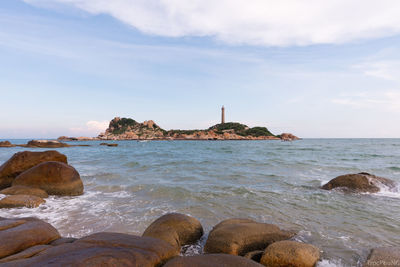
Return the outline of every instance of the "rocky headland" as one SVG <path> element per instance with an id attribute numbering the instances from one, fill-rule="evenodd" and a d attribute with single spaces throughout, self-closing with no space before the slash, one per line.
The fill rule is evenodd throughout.
<path id="1" fill-rule="evenodd" d="M 255 127 L 251 128 L 243 124 L 235 122 L 228 122 L 214 125 L 207 129 L 201 130 L 164 130 L 152 120 L 145 121 L 140 123 L 130 118 L 121 118 L 117 117 L 110 121 L 109 126 L 104 133 L 99 134 L 98 138 L 92 138 L 82 137 L 78 138 L 61 136 L 58 140 L 62 141 L 99 140 L 284 140 L 286 141 L 299 140 L 299 138 L 289 133 L 284 133 L 280 135 L 274 135 L 265 127 Z"/>

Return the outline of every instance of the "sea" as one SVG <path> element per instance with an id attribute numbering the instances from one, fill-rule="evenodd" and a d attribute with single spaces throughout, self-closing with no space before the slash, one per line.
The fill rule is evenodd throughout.
<path id="1" fill-rule="evenodd" d="M 77 169 L 84 183 L 84 195 L 75 197 L 63 197 L 51 196 L 39 208 L 0 209 L 0 217 L 22 217 L 33 216 L 45 220 L 57 228 L 62 236 L 79 237 L 102 231 L 110 231 L 140 235 L 152 221 L 169 212 L 177 212 L 192 215 L 201 222 L 206 234 L 198 243 L 186 248 L 182 253 L 189 255 L 201 253 L 208 233 L 218 222 L 230 218 L 248 218 L 261 222 L 276 224 L 283 229 L 298 231 L 296 240 L 316 245 L 322 252 L 322 257 L 317 266 L 362 266 L 373 247 L 400 246 L 400 186 L 393 189 L 383 188 L 379 193 L 369 194 L 344 193 L 339 191 L 327 191 L 320 189 L 321 185 L 340 175 L 351 173 L 366 172 L 388 178 L 400 183 L 400 139 L 305 139 L 291 142 L 269 141 L 107 141 L 117 143 L 118 147 L 100 146 L 101 141 L 73 142 L 68 143 L 91 145 L 56 149 L 68 157 L 69 164 Z M 0 164 L 8 160 L 14 153 L 25 150 L 43 151 L 48 149 L 14 147 L 16 148 L 0 148 Z M 30 140 L 9 140 L 13 143 L 23 144 Z"/>

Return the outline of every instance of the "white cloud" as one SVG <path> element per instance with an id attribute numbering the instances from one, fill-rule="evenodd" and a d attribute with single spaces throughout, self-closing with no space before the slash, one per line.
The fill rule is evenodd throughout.
<path id="1" fill-rule="evenodd" d="M 400 112 L 400 91 L 387 91 L 380 94 L 372 94 L 364 93 L 345 96 L 338 98 L 332 100 L 332 103 L 336 104 L 343 105 L 358 109 L 367 109 L 365 108 L 376 110 L 376 111 L 380 110 L 392 112 Z"/>
<path id="2" fill-rule="evenodd" d="M 55 3 L 63 4 L 74 7 L 92 14 L 108 14 L 119 20 L 136 28 L 144 33 L 171 37 L 194 36 L 213 36 L 218 39 L 233 44 L 243 44 L 277 46 L 341 43 L 367 38 L 373 38 L 389 36 L 400 33 L 400 0 L 329 0 L 325 1 L 317 0 L 217 0 L 73 0 L 23 0 L 28 3 L 54 8 Z"/>
<path id="3" fill-rule="evenodd" d="M 396 81 L 400 81 L 400 61 L 396 60 L 379 60 L 381 61 L 366 62 L 355 66 L 355 68 L 360 69 L 362 70 L 365 75 L 380 78 L 385 80 Z"/>
<path id="4" fill-rule="evenodd" d="M 90 137 L 97 136 L 100 132 L 104 132 L 108 127 L 109 123 L 109 121 L 97 121 L 91 120 L 86 123 L 85 127 L 78 127 L 70 128 L 69 130 L 70 134 L 74 135 L 75 136 L 86 136 Z"/>

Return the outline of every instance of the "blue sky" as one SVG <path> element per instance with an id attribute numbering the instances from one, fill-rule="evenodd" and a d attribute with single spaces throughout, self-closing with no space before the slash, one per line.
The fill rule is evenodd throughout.
<path id="1" fill-rule="evenodd" d="M 324 6 L 313 0 L 285 1 L 255 0 L 251 7 L 245 0 L 222 0 L 216 4 L 212 1 L 112 0 L 1 0 L 0 7 L 0 138 L 53 138 L 61 135 L 78 136 L 96 136 L 114 116 L 133 118 L 138 121 L 153 120 L 165 129 L 191 129 L 206 128 L 220 121 L 220 106 L 225 104 L 227 121 L 237 121 L 252 126 L 266 126 L 274 133 L 291 132 L 302 137 L 400 137 L 400 4 L 396 1 L 331 1 Z"/>

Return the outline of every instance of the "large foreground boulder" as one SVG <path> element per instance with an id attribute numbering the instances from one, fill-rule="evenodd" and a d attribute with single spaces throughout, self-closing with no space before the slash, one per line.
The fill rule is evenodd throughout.
<path id="1" fill-rule="evenodd" d="M 55 148 L 67 147 L 71 146 L 69 145 L 68 144 L 53 140 L 32 140 L 27 143 L 26 147 L 30 147 L 45 148 Z"/>
<path id="2" fill-rule="evenodd" d="M 11 186 L 13 187 L 9 187 L 0 191 L 0 194 L 9 195 L 27 195 L 36 196 L 42 198 L 47 198 L 48 196 L 48 194 L 43 190 L 39 188 L 34 188 L 23 186 Z"/>
<path id="3" fill-rule="evenodd" d="M 336 177 L 321 187 L 323 188 L 321 189 L 330 190 L 337 188 L 344 189 L 342 190 L 358 193 L 375 193 L 380 191 L 380 186 L 385 186 L 389 188 L 392 188 L 396 186 L 395 182 L 389 179 L 381 177 L 376 176 L 368 173 L 363 172 L 356 174 L 348 174 Z"/>
<path id="4" fill-rule="evenodd" d="M 377 267 L 398 266 L 400 266 L 400 247 L 386 247 L 384 248 L 376 248 L 372 250 L 364 266 L 365 267 L 373 267 L 371 266 Z"/>
<path id="5" fill-rule="evenodd" d="M 50 195 L 63 195 L 74 196 L 83 194 L 83 184 L 79 174 L 73 167 L 61 162 L 50 161 L 42 163 L 22 173 L 16 177 L 12 184 L 14 186 L 19 186 L 36 187 L 41 189 L 45 191 Z"/>
<path id="6" fill-rule="evenodd" d="M 67 157 L 64 155 L 56 151 L 33 152 L 27 151 L 19 152 L 14 154 L 10 159 L 0 166 L 0 189 L 10 187 L 13 181 L 18 175 L 27 170 L 43 162 L 52 161 L 56 161 L 60 162 L 67 163 Z"/>
<path id="7" fill-rule="evenodd" d="M 289 239 L 295 235 L 293 232 L 281 230 L 278 226 L 272 224 L 260 223 L 247 219 L 228 219 L 217 224 L 210 233 L 204 249 L 205 253 L 223 253 L 242 256 L 249 252 L 259 250 L 264 250 L 269 245 L 275 242 Z"/>
<path id="8" fill-rule="evenodd" d="M 54 227 L 47 223 L 37 219 L 33 218 L 9 219 L 0 218 L 0 259 L 20 252 L 28 248 L 38 245 L 42 245 L 46 244 L 61 237 L 58 232 Z"/>
<path id="9" fill-rule="evenodd" d="M 204 254 L 206 255 L 201 255 L 186 257 L 176 257 L 166 263 L 163 267 L 223 267 L 262 267 L 263 265 L 251 260 L 241 257 L 232 255 L 224 254 Z"/>
<path id="10" fill-rule="evenodd" d="M 176 248 L 179 253 L 181 246 L 191 244 L 195 242 L 200 239 L 203 234 L 203 230 L 202 226 L 198 220 L 193 217 L 187 215 L 176 213 L 171 213 L 162 216 L 156 220 L 147 228 L 143 234 L 143 236 L 158 238 L 163 240 L 167 242 Z"/>
<path id="11" fill-rule="evenodd" d="M 23 207 L 34 208 L 39 206 L 40 204 L 45 203 L 45 202 L 46 201 L 39 197 L 30 195 L 10 195 L 0 200 L 0 208 L 16 208 Z"/>
<path id="12" fill-rule="evenodd" d="M 49 248 L 31 258 L 6 263 L 1 267 L 25 267 L 60 266 L 79 266 L 83 267 L 114 266 L 151 267 L 160 266 L 173 257 L 177 256 L 175 249 L 169 244 L 162 240 L 148 237 L 141 237 L 127 234 L 113 233 L 97 233 L 78 240 L 73 243 L 67 243 Z"/>
<path id="13" fill-rule="evenodd" d="M 286 240 L 273 243 L 267 247 L 260 261 L 260 263 L 266 266 L 273 267 L 284 267 L 288 266 L 295 267 L 313 267 L 319 259 L 320 255 L 319 249 L 309 244 Z"/>
<path id="14" fill-rule="evenodd" d="M 8 141 L 1 141 L 0 143 L 0 147 L 14 147 L 16 146 L 12 144 Z"/>

